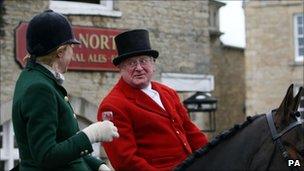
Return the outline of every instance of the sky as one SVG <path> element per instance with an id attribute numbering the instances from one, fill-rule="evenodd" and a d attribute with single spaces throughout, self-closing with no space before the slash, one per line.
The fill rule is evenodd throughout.
<path id="1" fill-rule="evenodd" d="M 220 38 L 222 42 L 226 45 L 234 46 L 244 48 L 245 46 L 245 28 L 244 11 L 242 7 L 242 0 L 220 0 L 220 2 L 222 2 L 226 3 L 226 5 L 220 8 L 219 14 L 220 18 L 220 31 L 224 33 Z"/>

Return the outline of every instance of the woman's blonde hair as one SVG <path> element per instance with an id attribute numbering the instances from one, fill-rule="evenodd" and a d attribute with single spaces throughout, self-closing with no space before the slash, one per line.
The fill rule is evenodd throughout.
<path id="1" fill-rule="evenodd" d="M 59 47 L 55 50 L 54 50 L 48 54 L 43 56 L 38 56 L 40 57 L 36 58 L 36 61 L 47 65 L 51 66 L 53 62 L 54 62 L 56 58 L 55 58 L 59 52 L 59 51 L 63 50 L 64 52 L 69 45 L 70 44 L 68 44 L 64 44 L 66 45 L 63 45 Z M 28 62 L 31 56 L 29 55 L 31 54 L 27 54 L 23 59 L 23 61 Z"/>

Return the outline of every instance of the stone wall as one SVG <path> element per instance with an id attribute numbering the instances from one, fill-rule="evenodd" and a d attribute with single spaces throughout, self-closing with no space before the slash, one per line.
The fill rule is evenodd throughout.
<path id="1" fill-rule="evenodd" d="M 45 1 L 37 1 L 33 0 L 31 1 L 22 1 L 22 3 L 14 1 L 4 1 L 3 4 L 4 12 L 1 17 L 3 17 L 3 28 L 4 34 L 1 45 L 1 65 L 0 69 L 1 73 L 0 79 L 1 87 L 1 104 L 2 104 L 11 100 L 14 87 L 14 85 L 21 70 L 19 66 L 14 59 L 15 46 L 14 41 L 14 28 L 18 25 L 20 21 L 26 21 L 30 20 L 33 15 L 39 12 L 45 8 L 47 8 L 48 3 Z"/>
<path id="2" fill-rule="evenodd" d="M 303 62 L 299 63 L 295 63 L 294 34 L 293 15 L 297 13 L 303 13 L 303 1 L 249 1 L 245 3 L 246 33 L 246 49 L 245 53 L 246 87 L 246 114 L 251 115 L 263 113 L 275 108 L 279 105 L 283 98 L 289 85 L 293 83 L 297 85 L 303 85 L 304 81 L 303 74 Z"/>
<path id="3" fill-rule="evenodd" d="M 212 59 L 212 74 L 214 75 L 215 87 L 214 95 L 218 100 L 217 104 L 216 119 L 216 133 L 211 135 L 213 136 L 222 131 L 231 128 L 234 124 L 243 122 L 246 116 L 245 115 L 244 106 L 245 108 L 245 71 L 244 64 L 245 60 L 244 53 L 244 49 L 236 47 L 228 46 L 221 44 L 218 39 L 212 41 L 211 45 Z"/>

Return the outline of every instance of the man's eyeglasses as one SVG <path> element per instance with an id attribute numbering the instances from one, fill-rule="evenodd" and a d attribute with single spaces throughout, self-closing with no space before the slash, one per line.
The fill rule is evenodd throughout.
<path id="1" fill-rule="evenodd" d="M 140 57 L 142 58 L 138 58 L 132 59 L 132 58 L 125 61 L 124 64 L 126 66 L 131 67 L 129 68 L 134 68 L 139 64 L 142 66 L 146 66 L 152 62 L 152 57 Z"/>

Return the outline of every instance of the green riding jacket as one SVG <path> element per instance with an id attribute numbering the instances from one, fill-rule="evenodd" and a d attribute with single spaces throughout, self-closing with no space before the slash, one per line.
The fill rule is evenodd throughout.
<path id="1" fill-rule="evenodd" d="M 79 132 L 79 127 L 72 108 L 68 100 L 65 88 L 58 84 L 55 78 L 51 72 L 41 65 L 36 63 L 28 62 L 27 66 L 21 73 L 17 81 L 14 93 L 12 115 L 13 124 L 21 161 L 19 167 L 21 171 L 43 171 L 47 170 L 58 171 L 83 171 L 98 170 L 99 166 L 104 162 L 88 154 L 93 151 L 92 146 L 88 138 L 83 132 Z"/>

